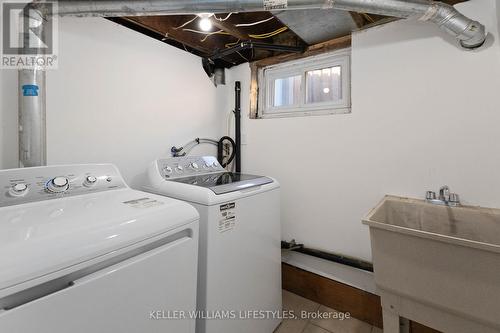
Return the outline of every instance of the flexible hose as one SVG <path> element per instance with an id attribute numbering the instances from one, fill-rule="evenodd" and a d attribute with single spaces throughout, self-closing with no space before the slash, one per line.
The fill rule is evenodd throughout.
<path id="1" fill-rule="evenodd" d="M 222 167 L 226 168 L 234 159 L 236 154 L 236 144 L 234 140 L 230 137 L 228 136 L 224 136 L 219 140 L 218 147 L 218 160 Z M 231 146 L 231 154 L 228 159 L 224 162 L 224 145 L 225 145 L 227 141 Z"/>
<path id="2" fill-rule="evenodd" d="M 228 136 L 224 136 L 218 141 L 213 139 L 201 138 L 197 138 L 191 141 L 180 147 L 172 147 L 171 150 L 173 157 L 178 157 L 185 156 L 196 146 L 202 144 L 210 144 L 218 146 L 218 160 L 222 167 L 226 168 L 234 159 L 236 155 L 236 143 L 232 138 Z M 228 142 L 231 147 L 231 153 L 229 157 L 225 160 L 224 152 L 225 146 Z"/>

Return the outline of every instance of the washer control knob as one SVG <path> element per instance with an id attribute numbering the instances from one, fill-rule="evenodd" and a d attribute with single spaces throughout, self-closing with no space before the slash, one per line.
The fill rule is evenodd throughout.
<path id="1" fill-rule="evenodd" d="M 56 193 L 61 193 L 67 191 L 69 188 L 69 181 L 67 178 L 63 177 L 57 177 L 53 179 L 47 184 L 47 189 L 49 192 Z"/>
<path id="2" fill-rule="evenodd" d="M 176 167 L 176 171 L 179 172 L 183 172 L 184 168 L 183 167 L 179 165 L 179 166 Z"/>
<path id="3" fill-rule="evenodd" d="M 12 196 L 17 196 L 15 197 L 23 196 L 27 194 L 29 190 L 28 185 L 24 183 L 20 183 L 13 185 L 9 191 L 9 194 Z"/>
<path id="4" fill-rule="evenodd" d="M 195 162 L 194 162 L 190 164 L 190 166 L 193 170 L 197 170 L 199 169 L 199 165 Z"/>
<path id="5" fill-rule="evenodd" d="M 207 169 L 211 166 L 207 163 L 208 162 L 204 163 L 203 168 L 206 169 Z"/>
<path id="6" fill-rule="evenodd" d="M 97 182 L 97 178 L 94 176 L 87 176 L 83 184 L 86 187 L 90 187 L 94 186 Z"/>
<path id="7" fill-rule="evenodd" d="M 171 174 L 173 171 L 171 167 L 169 166 L 167 166 L 163 169 L 166 174 Z"/>
<path id="8" fill-rule="evenodd" d="M 212 166 L 214 167 L 212 168 L 218 168 L 220 166 L 218 162 L 213 162 Z"/>

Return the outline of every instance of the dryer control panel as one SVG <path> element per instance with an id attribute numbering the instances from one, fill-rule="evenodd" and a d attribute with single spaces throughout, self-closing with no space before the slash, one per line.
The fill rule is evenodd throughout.
<path id="1" fill-rule="evenodd" d="M 0 200 L 0 207 L 16 205 L 25 203 L 56 199 L 64 197 L 81 195 L 128 187 L 114 165 L 104 164 L 97 165 L 48 166 L 44 167 L 24 168 L 5 170 L 0 170 L 0 187 L 1 191 Z"/>
<path id="2" fill-rule="evenodd" d="M 168 179 L 172 179 L 181 178 L 205 174 L 218 173 L 224 172 L 226 171 L 220 164 L 215 157 L 210 156 L 200 157 L 186 157 L 179 157 L 156 160 L 158 170 L 163 178 Z"/>

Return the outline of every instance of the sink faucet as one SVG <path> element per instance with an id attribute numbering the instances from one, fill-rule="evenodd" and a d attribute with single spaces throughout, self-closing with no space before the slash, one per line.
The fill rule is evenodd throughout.
<path id="1" fill-rule="evenodd" d="M 456 207 L 461 205 L 460 202 L 459 195 L 455 193 L 451 193 L 450 190 L 449 186 L 445 185 L 439 189 L 439 196 L 440 197 L 436 198 L 436 193 L 433 191 L 427 191 L 426 194 L 426 201 L 433 204 L 450 206 L 452 207 Z"/>

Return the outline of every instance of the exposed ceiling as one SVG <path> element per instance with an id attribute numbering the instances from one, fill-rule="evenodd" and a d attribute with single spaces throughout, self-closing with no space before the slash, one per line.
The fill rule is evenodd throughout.
<path id="1" fill-rule="evenodd" d="M 229 67 L 246 62 L 250 62 L 290 52 L 298 52 L 310 46 L 341 37 L 350 35 L 352 31 L 370 26 L 387 22 L 391 19 L 383 16 L 360 13 L 329 10 L 298 10 L 288 11 L 218 14 L 211 17 L 212 29 L 207 32 L 201 31 L 199 24 L 200 18 L 195 15 L 151 16 L 146 16 L 122 18 L 108 18 L 113 21 L 196 55 L 206 58 L 212 58 L 215 67 Z M 266 45 L 291 46 L 296 50 L 267 50 Z M 448 0 L 443 2 L 453 5 L 467 0 Z M 247 43 L 242 47 L 241 42 L 253 42 L 260 44 L 256 45 Z"/>

